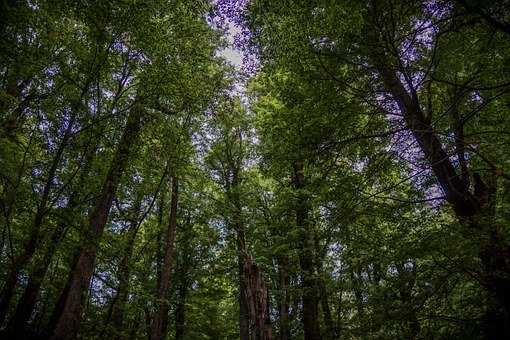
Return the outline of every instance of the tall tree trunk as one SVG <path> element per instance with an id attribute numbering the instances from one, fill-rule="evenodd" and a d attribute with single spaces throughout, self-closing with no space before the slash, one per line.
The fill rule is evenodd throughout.
<path id="1" fill-rule="evenodd" d="M 238 272 L 239 290 L 238 294 L 239 310 L 239 320 L 240 340 L 250 340 L 250 324 L 248 308 L 248 303 L 246 299 L 247 281 L 244 270 L 244 263 L 245 255 L 242 250 L 238 249 Z M 241 241 L 244 245 L 244 233 L 241 235 L 238 231 L 238 248 Z"/>
<path id="2" fill-rule="evenodd" d="M 279 266 L 278 270 L 279 278 L 279 288 L 280 292 L 279 297 L 279 320 L 280 340 L 290 340 L 289 317 L 289 289 L 290 281 L 289 283 L 288 264 L 288 257 L 284 255 L 279 257 Z"/>
<path id="3" fill-rule="evenodd" d="M 363 298 L 362 284 L 363 284 L 361 272 L 361 270 L 356 271 L 357 276 L 355 276 L 355 273 L 354 268 L 350 267 L 350 277 L 352 286 L 354 291 L 354 295 L 356 300 L 356 306 L 359 318 L 362 320 L 364 318 L 365 314 Z"/>
<path id="4" fill-rule="evenodd" d="M 45 250 L 43 255 L 36 261 L 29 277 L 27 285 L 18 303 L 14 313 L 7 326 L 8 331 L 11 335 L 15 335 L 19 338 L 22 338 L 22 335 L 26 329 L 27 323 L 31 316 L 40 291 L 41 286 L 54 253 L 64 233 L 65 225 L 61 224 L 54 230 L 51 236 L 48 245 Z"/>
<path id="5" fill-rule="evenodd" d="M 328 293 L 324 281 L 321 277 L 318 281 L 319 287 L 320 302 L 324 321 L 326 328 L 324 336 L 325 339 L 329 339 L 333 340 L 338 338 L 335 333 L 335 328 L 332 317 L 331 313 L 331 309 L 329 304 L 329 300 Z"/>
<path id="6" fill-rule="evenodd" d="M 335 312 L 336 316 L 335 323 L 334 329 L 335 327 L 335 333 L 337 337 L 337 338 L 341 339 L 342 337 L 342 325 L 343 327 L 342 320 L 342 311 L 343 313 L 342 304 L 343 289 L 342 287 L 338 293 L 337 303 L 337 307 Z"/>
<path id="7" fill-rule="evenodd" d="M 32 258 L 37 248 L 40 237 L 40 231 L 45 217 L 47 213 L 51 190 L 53 186 L 58 168 L 69 140 L 71 137 L 76 116 L 76 112 L 73 111 L 63 136 L 56 151 L 50 166 L 46 180 L 36 212 L 33 221 L 28 238 L 25 242 L 21 253 L 13 259 L 10 267 L 0 300 L 0 325 L 4 322 L 6 316 L 18 281 L 19 274 L 22 269 Z"/>
<path id="8" fill-rule="evenodd" d="M 416 263 L 412 262 L 412 268 L 407 269 L 404 263 L 398 263 L 396 267 L 397 269 L 399 281 L 399 293 L 401 301 L 403 305 L 403 312 L 402 314 L 407 316 L 409 327 L 408 333 L 406 337 L 412 340 L 418 339 L 421 327 L 416 314 L 415 305 L 412 294 L 413 288 L 415 284 L 416 280 L 416 271 L 415 264 Z"/>
<path id="9" fill-rule="evenodd" d="M 111 206 L 121 178 L 127 166 L 131 150 L 137 141 L 142 125 L 142 108 L 137 99 L 128 117 L 127 122 L 106 176 L 101 193 L 88 218 L 89 229 L 85 244 L 79 250 L 75 267 L 70 274 L 67 285 L 68 289 L 62 293 L 65 297 L 62 302 L 61 314 L 57 316 L 57 320 L 51 339 L 56 340 L 75 339 L 80 325 L 83 303 L 88 292 L 91 278 L 94 270 L 96 255 L 100 239 L 107 221 Z"/>
<path id="10" fill-rule="evenodd" d="M 51 263 L 54 253 L 63 237 L 69 222 L 67 218 L 62 218 L 59 222 L 57 226 L 53 231 L 48 243 L 41 257 L 39 257 L 35 263 L 28 279 L 28 282 L 23 294 L 18 302 L 14 315 L 10 320 L 7 328 L 11 331 L 11 334 L 18 334 L 18 337 L 25 330 L 40 292 L 41 286 Z M 63 213 L 63 217 L 73 216 L 75 210 L 80 203 L 80 191 L 88 176 L 97 147 L 95 146 L 86 151 L 75 190 L 71 194 Z"/>
<path id="11" fill-rule="evenodd" d="M 368 17 L 369 24 L 366 34 L 367 41 L 371 46 L 369 56 L 373 65 L 377 70 L 386 89 L 393 97 L 403 117 L 407 127 L 412 133 L 429 164 L 441 188 L 445 194 L 446 199 L 453 209 L 460 223 L 467 229 L 474 230 L 476 235 L 472 240 L 480 245 L 479 256 L 482 267 L 476 271 L 481 271 L 483 284 L 491 297 L 486 325 L 487 337 L 493 337 L 492 332 L 496 332 L 505 338 L 510 338 L 510 244 L 503 228 L 496 223 L 494 217 L 494 194 L 496 190 L 497 173 L 488 179 L 489 184 L 485 183 L 477 172 L 470 171 L 473 175 L 472 185 L 466 182 L 461 170 L 460 176 L 431 124 L 431 117 L 423 113 L 416 91 L 408 81 L 408 90 L 397 74 L 397 69 L 391 61 L 384 46 L 381 46 L 378 25 L 378 1 L 372 1 L 369 6 Z"/>
<path id="12" fill-rule="evenodd" d="M 271 325 L 268 312 L 269 311 L 268 304 L 268 291 L 261 272 L 259 268 L 250 256 L 244 256 L 243 273 L 246 285 L 244 292 L 247 305 L 249 323 L 251 332 L 251 338 L 254 340 L 269 340 L 272 338 Z"/>
<path id="13" fill-rule="evenodd" d="M 486 240 L 480 245 L 479 257 L 482 264 L 481 270 L 485 287 L 494 300 L 494 305 L 489 312 L 487 329 L 489 333 L 495 329 L 506 337 L 510 337 L 510 247 L 502 228 L 495 224 L 493 212 L 491 207 L 494 188 L 487 186 L 476 172 L 473 176 L 474 180 L 474 192 L 469 191 L 469 186 L 456 172 L 433 129 L 423 114 L 417 101 L 416 97 L 408 95 L 400 81 L 394 73 L 388 69 L 382 69 L 381 74 L 403 113 L 408 127 L 413 133 L 427 159 L 459 221 L 466 229 L 475 230 L 478 236 L 473 240 L 478 243 L 478 239 Z"/>
<path id="14" fill-rule="evenodd" d="M 185 313 L 185 306 L 188 289 L 186 279 L 184 278 L 181 283 L 178 290 L 178 300 L 175 312 L 175 319 L 176 327 L 175 336 L 175 340 L 182 340 L 184 337 Z"/>
<path id="15" fill-rule="evenodd" d="M 162 340 L 166 338 L 168 318 L 169 304 L 168 297 L 170 285 L 170 278 L 172 269 L 175 238 L 176 234 L 178 198 L 178 178 L 174 175 L 172 178 L 171 201 L 170 212 L 168 226 L 165 238 L 165 252 L 163 262 L 160 285 L 157 292 L 156 299 L 156 308 L 151 325 L 151 340 Z"/>
<path id="16" fill-rule="evenodd" d="M 179 286 L 177 292 L 177 305 L 175 311 L 175 323 L 176 327 L 175 334 L 175 340 L 181 340 L 184 338 L 185 330 L 186 303 L 189 289 L 192 281 L 192 270 L 194 266 L 194 256 L 191 241 L 193 237 L 191 221 L 188 218 L 187 222 L 182 224 L 183 228 L 182 227 L 183 236 L 180 243 L 180 257 L 182 260 L 178 271 L 179 275 Z"/>
<path id="17" fill-rule="evenodd" d="M 293 185 L 297 192 L 297 202 L 295 210 L 296 214 L 296 224 L 300 231 L 301 236 L 300 241 L 302 250 L 299 255 L 299 260 L 302 278 L 303 326 L 305 340 L 316 340 L 321 338 L 318 317 L 318 301 L 319 303 L 317 282 L 314 261 L 314 238 L 313 231 L 308 220 L 308 204 L 306 195 L 301 192 L 305 187 L 306 184 L 304 174 L 303 161 L 296 161 L 294 165 Z"/>
<path id="18" fill-rule="evenodd" d="M 239 176 L 239 167 L 237 164 L 233 164 L 231 170 L 232 176 L 231 180 L 226 179 L 226 192 L 228 199 L 228 203 L 232 204 L 232 226 L 236 234 L 237 255 L 238 267 L 238 292 L 239 314 L 239 324 L 240 340 L 251 340 L 250 324 L 247 295 L 248 284 L 245 269 L 245 260 L 247 256 L 246 242 L 244 226 L 242 219 L 242 207 L 239 192 L 240 179 Z"/>
<path id="19" fill-rule="evenodd" d="M 106 322 L 107 324 L 112 323 L 112 338 L 117 339 L 122 339 L 123 330 L 124 312 L 129 290 L 129 280 L 131 272 L 130 263 L 137 234 L 141 223 L 140 219 L 140 215 L 142 195 L 138 194 L 139 197 L 136 198 L 133 209 L 133 216 L 130 220 L 130 226 L 127 232 L 127 241 L 123 256 L 119 265 L 118 278 L 119 282 L 115 296 L 113 299 L 109 313 Z"/>
<path id="20" fill-rule="evenodd" d="M 156 291 L 158 291 L 161 284 L 162 269 L 164 253 L 163 255 L 163 234 L 166 233 L 166 228 L 163 227 L 163 218 L 165 207 L 166 196 L 167 190 L 163 190 L 160 195 L 160 200 L 158 207 L 158 232 L 156 242 L 157 242 L 155 254 L 156 266 L 156 274 L 157 280 L 156 287 Z"/>

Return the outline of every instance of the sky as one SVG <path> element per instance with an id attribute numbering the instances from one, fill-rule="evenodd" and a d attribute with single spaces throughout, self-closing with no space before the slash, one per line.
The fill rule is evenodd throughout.
<path id="1" fill-rule="evenodd" d="M 230 63 L 234 65 L 238 71 L 242 71 L 243 61 L 243 52 L 236 48 L 234 44 L 234 39 L 236 35 L 240 33 L 240 28 L 232 22 L 228 22 L 228 28 L 226 37 L 229 44 L 229 46 L 219 52 L 219 55 L 227 59 Z"/>

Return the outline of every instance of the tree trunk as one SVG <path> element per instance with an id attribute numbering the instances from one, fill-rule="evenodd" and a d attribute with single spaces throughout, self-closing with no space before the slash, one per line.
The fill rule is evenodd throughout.
<path id="1" fill-rule="evenodd" d="M 26 327 L 34 308 L 40 292 L 41 286 L 52 260 L 54 253 L 63 237 L 69 220 L 64 218 L 59 221 L 57 226 L 50 237 L 49 243 L 45 249 L 43 255 L 35 262 L 26 287 L 22 296 L 18 302 L 16 310 L 7 327 L 12 333 L 20 335 Z M 63 214 L 65 216 L 72 216 L 79 203 L 80 197 L 80 191 L 85 182 L 91 167 L 93 159 L 95 155 L 96 147 L 91 147 L 86 153 L 84 159 L 82 168 L 75 189 L 70 196 L 68 203 Z"/>
<path id="2" fill-rule="evenodd" d="M 279 320 L 280 340 L 290 340 L 289 317 L 289 288 L 288 263 L 288 257 L 284 255 L 279 258 L 279 288 L 280 292 L 279 297 Z"/>
<path id="3" fill-rule="evenodd" d="M 248 308 L 248 303 L 246 299 L 247 295 L 246 293 L 247 287 L 247 280 L 245 276 L 244 267 L 244 260 L 245 256 L 242 250 L 238 250 L 238 271 L 239 289 L 238 295 L 240 312 L 239 313 L 239 320 L 240 340 L 250 340 L 250 324 Z M 238 245 L 241 241 L 239 240 L 241 237 L 239 231 L 238 233 Z M 244 240 L 244 233 L 242 237 Z"/>
<path id="4" fill-rule="evenodd" d="M 398 263 L 396 267 L 397 269 L 399 281 L 399 293 L 402 305 L 403 305 L 403 312 L 402 314 L 407 316 L 408 323 L 409 327 L 408 333 L 406 337 L 412 340 L 417 339 L 419 335 L 421 327 L 416 315 L 415 304 L 413 300 L 412 292 L 416 281 L 416 271 L 415 264 L 416 263 L 412 262 L 412 268 L 408 269 L 406 268 L 404 263 Z"/>
<path id="5" fill-rule="evenodd" d="M 178 271 L 179 275 L 179 286 L 177 292 L 177 305 L 175 311 L 175 326 L 176 324 L 175 337 L 176 340 L 182 340 L 185 335 L 185 327 L 186 303 L 189 289 L 192 282 L 192 270 L 195 266 L 194 257 L 191 241 L 194 236 L 193 234 L 191 221 L 188 219 L 183 225 L 182 232 L 183 230 L 183 236 L 180 243 L 180 252 L 182 260 Z"/>
<path id="6" fill-rule="evenodd" d="M 40 291 L 41 286 L 47 271 L 54 253 L 64 233 L 65 226 L 61 224 L 53 232 L 49 241 L 49 244 L 46 248 L 43 255 L 35 263 L 24 292 L 19 301 L 13 316 L 9 321 L 7 328 L 10 334 L 17 334 L 18 338 L 23 333 L 31 316 Z"/>
<path id="7" fill-rule="evenodd" d="M 113 299 L 109 314 L 107 320 L 107 324 L 111 322 L 112 326 L 112 338 L 117 339 L 125 338 L 122 335 L 124 330 L 123 328 L 124 312 L 129 290 L 129 280 L 131 272 L 130 263 L 136 238 L 141 221 L 139 221 L 140 215 L 142 195 L 140 193 L 134 203 L 133 211 L 134 215 L 130 222 L 130 226 L 127 232 L 127 242 L 123 256 L 119 265 L 118 279 L 119 283 L 115 297 Z"/>
<path id="8" fill-rule="evenodd" d="M 462 173 L 459 175 L 431 124 L 431 117 L 426 116 L 422 110 L 416 91 L 411 84 L 408 84 L 409 90 L 404 86 L 386 52 L 385 47 L 380 45 L 377 26 L 378 10 L 376 1 L 370 3 L 368 14 L 369 23 L 366 36 L 370 48 L 369 57 L 373 65 L 377 70 L 386 89 L 393 97 L 403 117 L 407 127 L 416 139 L 449 203 L 453 209 L 459 221 L 466 229 L 475 230 L 478 234 L 472 240 L 478 244 L 480 239 L 485 240 L 480 246 L 479 256 L 482 266 L 480 270 L 482 275 L 482 281 L 493 302 L 489 304 L 486 329 L 487 337 L 494 337 L 493 332 L 498 333 L 505 338 L 510 338 L 510 245 L 502 228 L 494 224 L 494 210 L 492 206 L 494 199 L 495 185 L 486 185 L 478 173 L 473 173 L 472 186 L 465 182 Z"/>
<path id="9" fill-rule="evenodd" d="M 156 310 L 154 314 L 151 326 L 151 340 L 162 340 L 166 338 L 169 303 L 168 298 L 173 260 L 174 247 L 176 232 L 178 197 L 178 178 L 174 175 L 172 178 L 171 201 L 170 212 L 167 232 L 165 236 L 165 252 L 163 262 L 160 285 L 158 288 L 156 299 Z"/>
<path id="10" fill-rule="evenodd" d="M 325 339 L 329 339 L 333 340 L 338 338 L 335 333 L 335 329 L 331 313 L 329 302 L 328 293 L 324 281 L 321 277 L 318 281 L 319 287 L 320 302 L 323 316 L 326 329 L 324 336 Z"/>
<path id="11" fill-rule="evenodd" d="M 489 231 L 489 237 L 481 247 L 480 258 L 482 262 L 483 280 L 489 293 L 487 310 L 484 329 L 487 339 L 510 339 L 510 248 L 502 234 L 497 230 Z"/>
<path id="12" fill-rule="evenodd" d="M 249 322 L 251 337 L 254 340 L 269 340 L 272 338 L 270 321 L 268 313 L 268 299 L 267 288 L 260 270 L 251 257 L 245 255 L 243 267 L 243 275 L 246 285 L 244 292 L 247 305 L 248 318 Z"/>
<path id="13" fill-rule="evenodd" d="M 250 324 L 249 305 L 247 299 L 247 295 L 248 283 L 245 271 L 245 259 L 247 255 L 245 234 L 244 225 L 242 219 L 242 209 L 240 197 L 238 192 L 240 183 L 239 172 L 239 166 L 236 164 L 232 164 L 230 170 L 232 174 L 231 180 L 226 179 L 226 192 L 228 199 L 228 203 L 232 205 L 232 226 L 236 234 L 238 270 L 238 292 L 239 314 L 239 324 L 240 340 L 251 340 Z"/>
<path id="14" fill-rule="evenodd" d="M 163 261 L 163 243 L 162 245 L 163 238 L 163 234 L 166 233 L 163 226 L 163 218 L 165 207 L 166 195 L 167 191 L 163 190 L 160 195 L 158 210 L 158 232 L 156 241 L 157 243 L 155 252 L 156 268 L 156 275 L 157 279 L 156 286 L 156 291 L 158 291 L 161 284 L 162 269 Z"/>
<path id="15" fill-rule="evenodd" d="M 185 313 L 185 306 L 188 288 L 185 277 L 182 281 L 180 286 L 178 290 L 178 300 L 175 315 L 176 330 L 175 333 L 175 340 L 182 340 L 184 337 Z"/>
<path id="16" fill-rule="evenodd" d="M 356 306 L 359 317 L 361 321 L 364 318 L 365 314 L 363 298 L 363 294 L 362 287 L 359 287 L 363 284 L 362 280 L 361 270 L 357 270 L 357 278 L 355 275 L 354 268 L 350 268 L 350 275 L 351 281 L 353 288 L 356 301 Z"/>
<path id="17" fill-rule="evenodd" d="M 99 197 L 89 216 L 89 228 L 85 243 L 80 249 L 77 257 L 76 266 L 70 274 L 67 285 L 68 289 L 62 302 L 62 309 L 61 314 L 57 316 L 57 320 L 51 339 L 56 340 L 75 339 L 79 328 L 84 301 L 89 289 L 90 281 L 94 268 L 96 255 L 100 239 L 107 221 L 112 202 L 121 178 L 127 166 L 131 149 L 135 144 L 142 125 L 142 109 L 139 103 L 135 102 L 134 106 L 129 115 L 127 122 L 111 163 Z"/>
<path id="18" fill-rule="evenodd" d="M 301 192 L 306 186 L 302 161 L 298 161 L 294 163 L 294 170 L 293 185 L 297 192 L 297 204 L 295 209 L 296 215 L 296 224 L 301 233 L 300 241 L 302 250 L 299 255 L 299 260 L 302 278 L 302 295 L 304 340 L 316 340 L 321 338 L 318 317 L 318 290 L 315 272 L 314 258 L 314 239 L 313 231 L 308 220 L 308 204 L 306 195 Z"/>
<path id="19" fill-rule="evenodd" d="M 6 316 L 18 281 L 19 274 L 22 269 L 32 258 L 38 246 L 41 226 L 47 213 L 51 190 L 56 176 L 56 173 L 71 135 L 76 116 L 76 112 L 73 112 L 69 122 L 51 163 L 41 197 L 40 201 L 38 205 L 30 231 L 28 240 L 25 241 L 21 254 L 14 258 L 10 267 L 0 300 L 0 325 L 4 322 Z"/>
<path id="20" fill-rule="evenodd" d="M 396 99 L 403 114 L 408 127 L 413 133 L 427 159 L 459 221 L 465 228 L 476 231 L 487 241 L 481 245 L 479 255 L 482 265 L 482 273 L 484 285 L 494 300 L 494 306 L 490 308 L 486 328 L 490 334 L 495 328 L 499 334 L 510 337 L 510 275 L 510 247 L 501 229 L 494 225 L 490 204 L 493 188 L 488 188 L 478 174 L 474 173 L 474 193 L 469 191 L 469 187 L 456 172 L 433 129 L 424 117 L 418 103 L 409 96 L 395 74 L 388 69 L 381 69 L 381 73 L 387 87 Z"/>

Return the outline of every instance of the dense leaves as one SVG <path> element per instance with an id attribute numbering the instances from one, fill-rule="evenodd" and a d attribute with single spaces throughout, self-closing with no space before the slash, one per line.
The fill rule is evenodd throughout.
<path id="1" fill-rule="evenodd" d="M 506 339 L 510 337 L 510 157 L 510 73 L 510 10 L 507 1 L 400 0 L 340 1 L 82 1 L 1 1 L 0 15 L 0 337 L 8 339 L 308 339 Z M 225 59 L 235 47 L 245 62 L 241 68 Z"/>

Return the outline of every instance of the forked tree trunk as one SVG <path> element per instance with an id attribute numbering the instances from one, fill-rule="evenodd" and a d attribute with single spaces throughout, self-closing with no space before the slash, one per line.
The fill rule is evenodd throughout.
<path id="1" fill-rule="evenodd" d="M 379 4 L 377 1 L 371 1 L 367 11 L 369 24 L 366 33 L 367 42 L 371 45 L 369 56 L 372 64 L 378 72 L 382 82 L 397 104 L 406 124 L 407 128 L 411 131 L 425 157 L 449 203 L 453 209 L 459 221 L 465 228 L 475 232 L 474 242 L 478 243 L 483 242 L 479 246 L 479 258 L 482 265 L 480 269 L 483 284 L 490 296 L 489 309 L 486 322 L 486 337 L 491 338 L 510 338 L 510 245 L 503 229 L 495 223 L 494 212 L 494 194 L 496 190 L 496 183 L 485 183 L 479 174 L 473 172 L 473 179 L 471 185 L 465 181 L 454 166 L 431 123 L 431 118 L 423 113 L 416 90 L 411 85 L 406 88 L 397 73 L 396 68 L 389 57 L 387 52 L 380 42 L 379 32 L 377 28 Z M 496 182 L 497 174 L 495 173 L 490 181 Z"/>
<path id="2" fill-rule="evenodd" d="M 127 122 L 104 181 L 102 190 L 88 218 L 88 228 L 85 242 L 79 251 L 76 260 L 76 264 L 69 276 L 66 290 L 62 293 L 63 299 L 59 300 L 61 305 L 56 318 L 56 323 L 51 336 L 51 340 L 75 339 L 79 329 L 84 301 L 88 293 L 91 277 L 94 271 L 95 261 L 100 239 L 107 221 L 111 206 L 121 178 L 127 166 L 130 154 L 138 138 L 142 124 L 142 108 L 137 99 L 129 115 Z"/>

